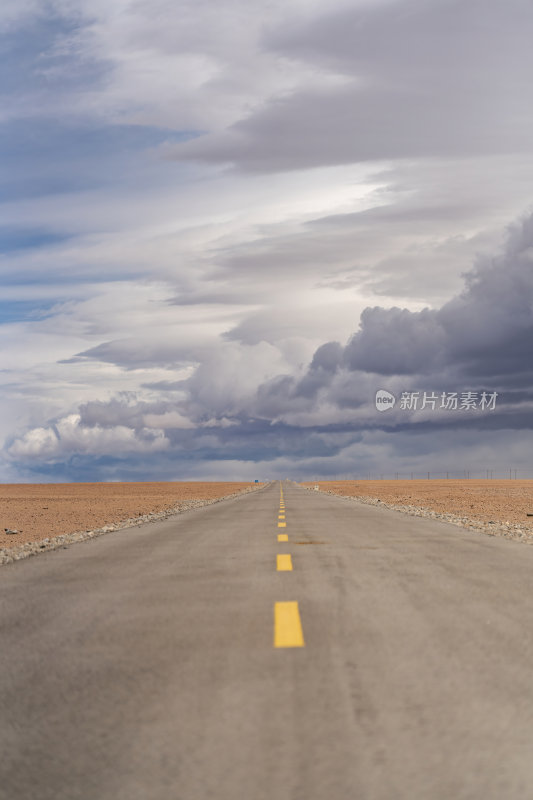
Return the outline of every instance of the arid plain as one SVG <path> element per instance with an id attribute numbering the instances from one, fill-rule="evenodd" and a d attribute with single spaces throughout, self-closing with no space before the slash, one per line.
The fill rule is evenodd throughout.
<path id="1" fill-rule="evenodd" d="M 149 514 L 189 507 L 191 502 L 217 499 L 251 489 L 255 484 L 244 482 L 148 482 L 140 483 L 13 484 L 0 485 L 0 549 L 77 531 L 91 530 Z M 390 504 L 423 508 L 483 522 L 516 523 L 533 530 L 533 506 L 533 480 L 465 480 L 396 480 L 318 481 L 320 490 L 348 497 L 372 498 Z M 301 484 L 309 488 L 316 486 L 314 481 Z M 7 534 L 5 528 L 19 533 Z"/>
<path id="2" fill-rule="evenodd" d="M 187 507 L 191 501 L 214 500 L 247 490 L 255 484 L 243 482 L 168 482 L 118 483 L 32 484 L 0 484 L 0 548 L 10 547 L 78 531 L 92 530 L 129 519 L 172 509 L 180 510 L 180 505 Z M 19 531 L 15 534 L 5 533 L 6 529 Z"/>
<path id="3" fill-rule="evenodd" d="M 302 484 L 309 488 L 319 484 L 320 490 L 347 497 L 376 498 L 383 502 L 401 506 L 413 506 L 425 508 L 440 513 L 447 513 L 486 523 L 493 521 L 500 523 L 518 523 L 533 530 L 533 516 L 528 518 L 527 513 L 533 514 L 533 480 L 479 480 L 473 479 L 453 480 L 418 480 L 402 480 L 320 481 L 316 484 L 310 481 Z"/>

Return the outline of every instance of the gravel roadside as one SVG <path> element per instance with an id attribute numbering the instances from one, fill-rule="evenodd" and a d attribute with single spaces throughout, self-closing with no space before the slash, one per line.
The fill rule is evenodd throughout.
<path id="1" fill-rule="evenodd" d="M 529 544 L 533 544 L 533 531 L 530 526 L 526 526 L 516 522 L 495 520 L 485 521 L 457 515 L 446 512 L 438 512 L 426 507 L 411 505 L 400 505 L 387 502 L 375 497 L 352 495 L 342 495 L 330 490 L 320 490 L 321 492 L 335 496 L 345 500 L 358 502 L 369 505 L 378 506 L 413 516 L 424 517 L 441 520 L 463 528 L 477 531 L 490 536 L 499 536 L 516 541 L 520 541 Z M 304 486 L 309 491 L 313 491 L 312 487 Z"/>
<path id="2" fill-rule="evenodd" d="M 78 531 L 59 535 L 54 537 L 47 537 L 37 541 L 28 542 L 23 544 L 0 548 L 0 566 L 20 560 L 33 555 L 61 548 L 118 530 L 135 527 L 148 523 L 166 519 L 177 514 L 256 491 L 264 487 L 264 483 L 257 486 L 251 486 L 239 491 L 217 498 L 182 500 L 175 507 L 159 512 L 155 512 L 130 518 L 92 530 Z"/>

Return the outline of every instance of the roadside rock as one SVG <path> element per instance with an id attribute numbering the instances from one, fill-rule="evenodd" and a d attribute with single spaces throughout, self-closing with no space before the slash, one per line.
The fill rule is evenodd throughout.
<path id="1" fill-rule="evenodd" d="M 193 509 L 209 505 L 256 491 L 264 487 L 264 483 L 251 486 L 236 492 L 220 497 L 209 499 L 194 499 L 181 501 L 173 508 L 160 512 L 153 512 L 133 518 L 129 518 L 119 523 L 107 525 L 97 529 L 80 531 L 52 537 L 46 537 L 41 540 L 7 548 L 0 548 L 0 566 L 14 562 L 39 553 L 66 547 L 70 544 L 80 542 L 115 531 L 139 526 L 147 523 L 166 519 L 177 514 Z M 16 533 L 18 531 L 9 531 L 4 532 Z"/>
<path id="2" fill-rule="evenodd" d="M 341 499 L 364 504 L 383 507 L 409 515 L 437 519 L 464 528 L 477 531 L 490 536 L 501 536 L 512 540 L 533 544 L 533 530 L 518 523 L 513 523 L 508 520 L 504 521 L 484 521 L 463 516 L 458 516 L 448 512 L 437 512 L 429 508 L 411 505 L 401 505 L 390 503 L 374 497 L 352 495 L 354 496 L 342 495 L 329 490 L 322 493 L 331 494 Z"/>

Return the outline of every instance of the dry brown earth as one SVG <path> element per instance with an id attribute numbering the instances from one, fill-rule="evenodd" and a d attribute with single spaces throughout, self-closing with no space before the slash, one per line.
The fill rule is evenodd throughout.
<path id="1" fill-rule="evenodd" d="M 523 527 L 533 529 L 533 517 L 527 517 L 528 512 L 533 514 L 533 480 L 402 480 L 322 481 L 318 483 L 321 491 L 331 492 L 342 496 L 374 498 L 393 505 L 422 507 L 440 513 L 446 513 L 483 522 L 519 523 Z M 314 483 L 309 482 L 301 485 L 313 487 Z"/>
<path id="2" fill-rule="evenodd" d="M 255 484 L 240 482 L 155 482 L 149 483 L 28 484 L 0 484 L 0 548 L 10 547 L 78 531 L 87 531 L 118 523 L 128 519 L 178 508 L 180 504 L 189 505 L 190 501 L 214 500 L 249 489 Z M 6 528 L 20 531 L 14 535 L 5 533 Z"/>

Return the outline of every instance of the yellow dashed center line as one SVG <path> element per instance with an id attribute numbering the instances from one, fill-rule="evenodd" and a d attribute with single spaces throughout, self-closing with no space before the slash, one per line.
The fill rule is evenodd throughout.
<path id="1" fill-rule="evenodd" d="M 298 602 L 276 602 L 274 608 L 274 647 L 280 648 L 305 647 L 299 610 Z M 278 553 L 276 557 L 276 571 L 293 571 L 292 556 L 287 554 Z M 285 502 L 280 483 L 280 496 L 277 528 L 286 528 Z M 278 533 L 277 538 L 278 543 L 286 543 L 290 540 L 286 533 Z"/>
<path id="2" fill-rule="evenodd" d="M 290 554 L 277 554 L 277 571 L 293 571 L 292 558 Z"/>
<path id="3" fill-rule="evenodd" d="M 305 645 L 299 611 L 298 602 L 276 602 L 274 608 L 274 647 L 278 648 L 295 647 L 304 647 Z"/>

